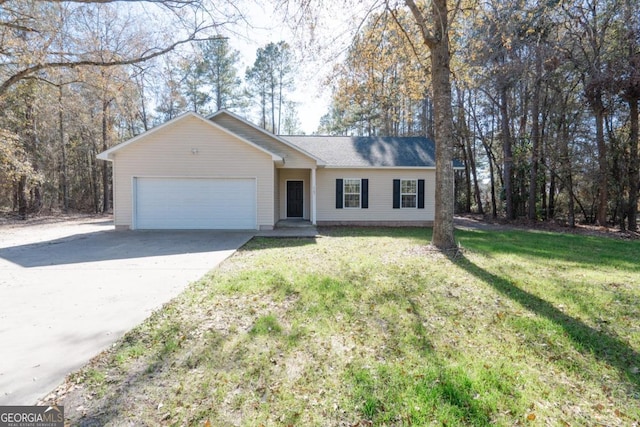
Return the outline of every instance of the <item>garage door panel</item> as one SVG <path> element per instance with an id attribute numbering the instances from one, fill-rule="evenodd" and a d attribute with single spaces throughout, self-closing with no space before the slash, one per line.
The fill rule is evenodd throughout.
<path id="1" fill-rule="evenodd" d="M 256 229 L 256 212 L 255 179 L 167 178 L 135 178 L 135 227 L 139 229 Z"/>

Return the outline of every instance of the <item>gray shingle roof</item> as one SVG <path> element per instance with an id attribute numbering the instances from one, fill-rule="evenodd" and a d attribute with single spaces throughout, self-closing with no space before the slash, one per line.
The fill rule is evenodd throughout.
<path id="1" fill-rule="evenodd" d="M 280 136 L 284 139 L 313 155 L 325 161 L 328 166 L 351 167 L 435 167 L 435 149 L 433 141 L 425 137 L 376 137 L 322 136 Z"/>

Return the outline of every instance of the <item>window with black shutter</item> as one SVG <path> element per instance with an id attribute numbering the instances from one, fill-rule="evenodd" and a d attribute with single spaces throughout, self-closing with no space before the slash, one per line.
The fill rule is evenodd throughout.
<path id="1" fill-rule="evenodd" d="M 393 179 L 393 208 L 398 209 L 413 208 L 424 209 L 425 201 L 425 179 Z"/>
<path id="2" fill-rule="evenodd" d="M 336 179 L 336 209 L 349 208 L 368 208 L 368 179 L 352 178 L 346 178 L 342 179 Z"/>

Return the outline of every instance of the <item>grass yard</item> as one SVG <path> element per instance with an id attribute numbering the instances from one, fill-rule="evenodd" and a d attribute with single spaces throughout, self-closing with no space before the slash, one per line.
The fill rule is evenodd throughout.
<path id="1" fill-rule="evenodd" d="M 339 228 L 323 230 L 319 239 L 254 239 L 217 269 L 191 287 L 81 371 L 71 376 L 60 393 L 72 425 L 309 426 L 529 425 L 534 426 L 638 425 L 640 418 L 640 242 L 576 235 L 520 231 L 456 231 L 463 251 L 452 259 L 427 249 L 431 231 L 423 229 L 391 229 Z"/>

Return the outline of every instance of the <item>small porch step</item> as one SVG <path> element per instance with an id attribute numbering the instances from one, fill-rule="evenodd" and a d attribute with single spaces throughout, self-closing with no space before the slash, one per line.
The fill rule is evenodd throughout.
<path id="1" fill-rule="evenodd" d="M 298 237 L 315 238 L 319 234 L 316 228 L 309 220 L 295 219 L 288 219 L 284 220 L 281 220 L 277 222 L 273 230 L 265 230 L 257 232 L 257 236 L 268 237 Z"/>
<path id="2" fill-rule="evenodd" d="M 316 228 L 309 220 L 299 219 L 283 219 L 285 220 L 280 220 L 276 223 L 275 227 L 276 229 L 297 228 Z"/>

